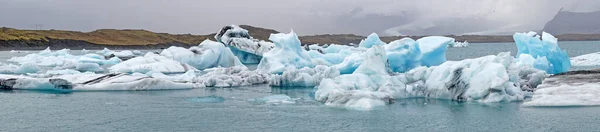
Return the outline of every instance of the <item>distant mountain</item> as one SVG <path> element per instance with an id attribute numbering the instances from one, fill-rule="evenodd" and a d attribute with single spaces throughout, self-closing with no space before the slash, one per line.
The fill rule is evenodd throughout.
<path id="1" fill-rule="evenodd" d="M 547 23 L 543 29 L 543 31 L 553 34 L 600 34 L 600 11 L 594 12 L 589 12 L 583 13 L 563 11 L 561 9 L 557 14 L 552 20 Z"/>

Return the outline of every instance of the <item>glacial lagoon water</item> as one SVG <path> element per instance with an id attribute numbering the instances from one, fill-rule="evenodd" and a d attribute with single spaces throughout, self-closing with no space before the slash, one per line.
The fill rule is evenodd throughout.
<path id="1" fill-rule="evenodd" d="M 204 88 L 188 90 L 153 91 L 91 92 L 56 93 L 29 91 L 0 91 L 1 110 L 0 115 L 0 131 L 597 131 L 600 120 L 600 107 L 522 107 L 520 102 L 497 103 L 487 104 L 468 102 L 459 103 L 447 100 L 421 99 L 421 98 L 396 100 L 394 104 L 372 111 L 359 111 L 327 107 L 315 101 L 312 97 L 313 88 L 288 88 L 270 87 L 266 85 L 228 88 Z M 514 43 L 472 43 L 466 48 L 450 48 L 447 53 L 448 60 L 460 60 L 511 51 L 513 55 L 517 52 Z M 589 53 L 600 52 L 600 41 L 584 41 L 582 42 L 559 42 L 561 48 L 565 49 L 571 57 Z M 260 98 L 274 95 L 286 95 L 291 97 L 294 103 L 264 102 Z M 0 55 L 2 61 L 14 56 L 21 56 L 27 53 L 10 53 L 4 50 Z M 575 67 L 571 69 L 589 69 L 598 67 Z M 79 51 L 72 51 L 75 55 Z"/>

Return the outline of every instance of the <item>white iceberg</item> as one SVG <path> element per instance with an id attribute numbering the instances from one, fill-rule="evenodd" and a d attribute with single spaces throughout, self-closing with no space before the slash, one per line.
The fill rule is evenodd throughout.
<path id="1" fill-rule="evenodd" d="M 133 52 L 129 50 L 122 50 L 124 51 L 117 52 L 113 52 L 113 55 L 120 58 L 128 58 L 126 59 L 130 58 L 133 58 L 135 56 Z"/>
<path id="2" fill-rule="evenodd" d="M 4 89 L 11 90 L 15 89 L 20 90 L 44 90 L 68 92 L 79 91 L 99 91 L 132 90 L 160 90 L 183 89 L 190 89 L 195 87 L 192 83 L 179 83 L 168 80 L 154 78 L 147 76 L 132 76 L 121 73 L 111 74 L 104 74 L 82 73 L 83 74 L 63 75 L 47 78 L 35 78 L 24 76 L 4 75 L 0 75 L 0 89 Z"/>
<path id="3" fill-rule="evenodd" d="M 377 45 L 385 45 L 386 43 L 380 40 L 379 36 L 375 33 L 370 34 L 366 39 L 361 40 L 361 42 L 360 42 L 358 47 L 370 48 Z"/>
<path id="4" fill-rule="evenodd" d="M 133 58 L 122 62 L 112 66 L 108 69 L 112 72 L 135 73 L 133 72 L 141 73 L 145 74 L 151 71 L 169 74 L 176 73 L 184 73 L 188 71 L 195 71 L 195 68 L 187 64 L 181 63 L 163 56 L 158 55 L 150 52 L 143 56 Z"/>
<path id="5" fill-rule="evenodd" d="M 570 61 L 573 66 L 600 66 L 600 52 L 596 52 L 598 53 L 592 53 L 578 56 L 574 57 L 571 58 Z"/>
<path id="6" fill-rule="evenodd" d="M 242 63 L 249 64 L 255 64 L 259 63 L 262 58 L 263 54 L 269 51 L 274 48 L 274 44 L 269 42 L 264 41 L 255 39 L 248 33 L 248 31 L 236 25 L 231 25 L 223 27 L 215 36 L 215 39 L 229 47 L 234 54 L 236 56 L 240 59 Z"/>
<path id="7" fill-rule="evenodd" d="M 183 63 L 188 64 L 200 70 L 205 69 L 216 67 L 225 67 L 240 66 L 244 66 L 236 56 L 232 53 L 230 49 L 224 46 L 223 44 L 209 40 L 205 40 L 198 46 L 191 47 L 188 49 L 184 49 L 186 48 L 172 46 L 162 51 L 160 55 Z"/>
<path id="8" fill-rule="evenodd" d="M 547 76 L 544 72 L 525 65 L 521 66 L 517 65 L 515 59 L 508 53 L 501 53 L 498 55 L 492 55 L 474 59 L 468 59 L 456 62 L 446 62 L 438 66 L 428 67 L 420 67 L 405 73 L 391 73 L 386 62 L 385 50 L 379 46 L 375 46 L 371 49 L 367 50 L 364 62 L 351 74 L 342 75 L 332 79 L 323 79 L 317 88 L 315 95 L 316 100 L 324 103 L 328 106 L 340 107 L 363 110 L 370 110 L 384 105 L 390 103 L 395 99 L 420 97 L 461 101 L 494 102 L 521 101 L 530 95 L 532 88 L 536 87 Z"/>
<path id="9" fill-rule="evenodd" d="M 263 84 L 268 82 L 269 78 L 269 74 L 262 73 L 257 71 L 250 71 L 245 67 L 237 66 L 232 67 L 224 68 L 215 68 L 203 70 L 207 73 L 197 77 L 192 81 L 200 86 L 198 87 L 227 87 L 242 86 L 246 86 L 256 84 Z"/>
<path id="10" fill-rule="evenodd" d="M 281 74 L 284 70 L 292 68 L 296 69 L 306 67 L 314 67 L 314 64 L 312 63 L 312 59 L 308 53 L 308 52 L 303 49 L 297 35 L 292 31 L 288 34 L 282 33 L 275 34 L 271 34 L 269 40 L 273 41 L 275 45 L 273 49 L 263 54 L 263 57 L 256 69 L 264 72 Z"/>
<path id="11" fill-rule="evenodd" d="M 307 67 L 299 69 L 289 69 L 285 71 L 280 75 L 275 74 L 270 77 L 269 85 L 274 86 L 298 87 L 309 87 L 318 85 L 324 78 L 332 78 L 336 77 L 340 75 L 339 71 L 333 67 L 329 67 L 321 65 L 318 65 L 313 68 L 309 68 Z"/>
<path id="12" fill-rule="evenodd" d="M 542 84 L 538 86 L 535 90 L 532 97 L 530 101 L 523 102 L 523 106 L 534 107 L 568 106 L 596 106 L 600 105 L 600 71 L 584 71 L 577 71 L 567 72 L 563 74 L 554 75 L 544 80 Z"/>
<path id="13" fill-rule="evenodd" d="M 516 33 L 512 36 L 517 46 L 518 52 L 517 56 L 524 54 L 528 54 L 535 58 L 538 64 L 546 64 L 544 65 L 537 65 L 534 67 L 545 71 L 548 73 L 553 74 L 560 73 L 568 71 L 571 65 L 570 59 L 565 50 L 561 50 L 557 43 L 557 38 L 548 33 L 544 32 L 542 33 L 541 40 L 539 35 L 536 35 L 536 32 L 530 32 L 526 33 Z"/>

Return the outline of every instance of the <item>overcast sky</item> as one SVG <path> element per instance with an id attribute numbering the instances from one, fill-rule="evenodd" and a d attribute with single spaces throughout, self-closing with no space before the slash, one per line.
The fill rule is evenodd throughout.
<path id="1" fill-rule="evenodd" d="M 500 34 L 518 31 L 540 30 L 560 9 L 576 12 L 588 12 L 600 10 L 600 1 L 596 0 L 293 0 L 141 0 L 0 0 L 0 26 L 28 29 L 34 29 L 36 24 L 42 24 L 44 29 L 62 29 L 66 30 L 91 31 L 104 28 L 129 29 L 145 29 L 157 32 L 204 34 L 216 32 L 224 25 L 237 24 L 245 24 L 274 29 L 287 33 L 292 28 L 300 35 L 351 33 L 364 35 L 375 31 L 383 35 L 416 34 Z"/>

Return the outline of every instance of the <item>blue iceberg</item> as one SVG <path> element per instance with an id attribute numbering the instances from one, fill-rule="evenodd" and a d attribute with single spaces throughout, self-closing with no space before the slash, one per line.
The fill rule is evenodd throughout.
<path id="1" fill-rule="evenodd" d="M 518 48 L 518 52 L 517 56 L 521 56 L 521 54 L 526 54 L 530 55 L 536 59 L 534 65 L 535 68 L 546 71 L 547 73 L 554 74 L 560 73 L 568 71 L 571 65 L 569 57 L 565 50 L 561 50 L 557 43 L 557 38 L 548 33 L 543 32 L 541 37 L 535 32 L 530 32 L 526 33 L 516 33 L 512 36 Z"/>
<path id="2" fill-rule="evenodd" d="M 263 57 L 258 66 L 257 69 L 264 72 L 280 74 L 285 70 L 290 68 L 294 68 L 296 69 L 306 67 L 314 67 L 311 56 L 309 55 L 307 51 L 303 49 L 297 35 L 292 31 L 287 34 L 283 33 L 273 34 L 270 35 L 269 40 L 273 41 L 275 45 L 273 49 L 263 54 Z"/>

